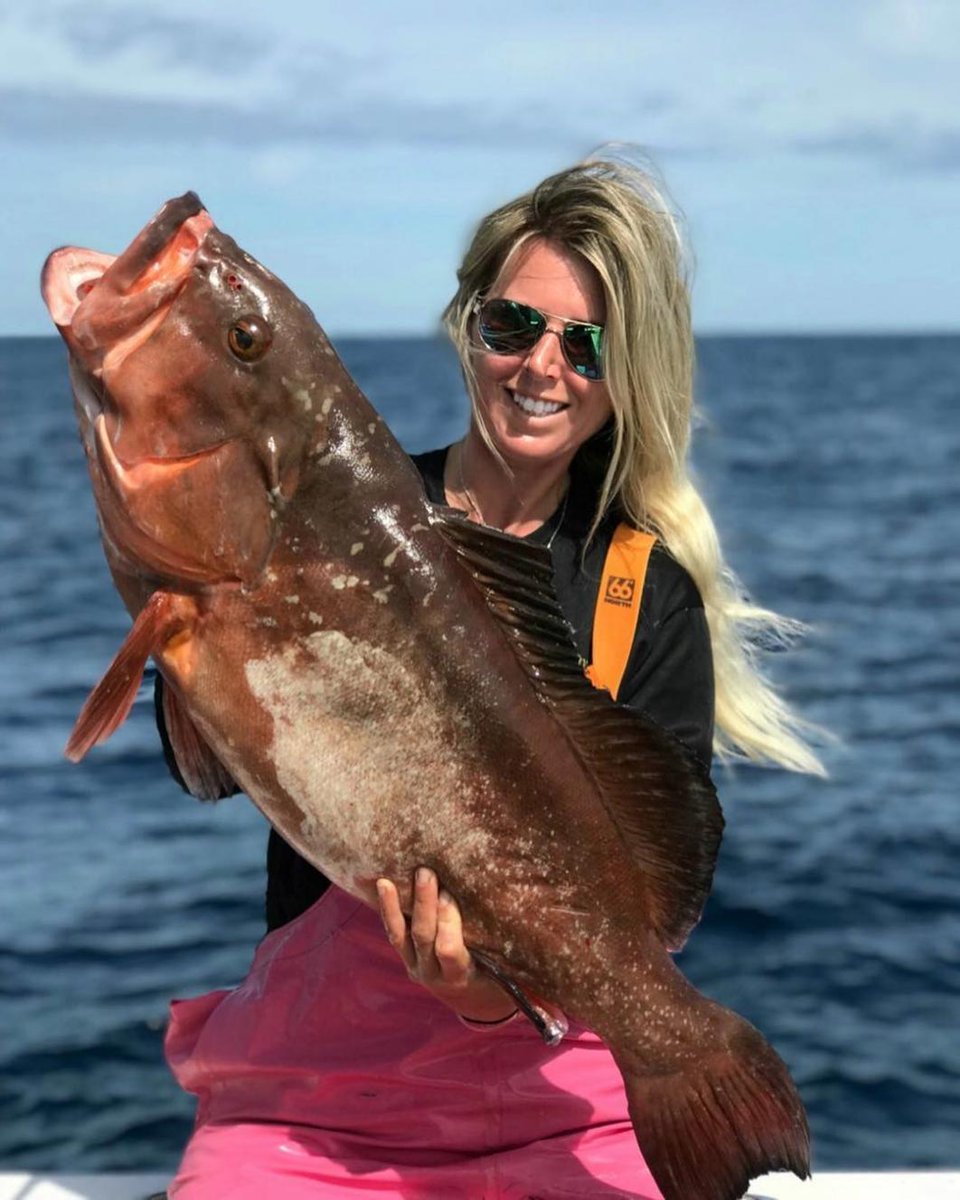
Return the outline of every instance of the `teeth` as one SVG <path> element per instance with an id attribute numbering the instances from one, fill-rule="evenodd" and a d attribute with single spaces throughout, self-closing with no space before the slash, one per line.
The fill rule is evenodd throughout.
<path id="1" fill-rule="evenodd" d="M 517 393 L 512 393 L 512 400 L 523 411 L 529 415 L 540 416 L 549 415 L 559 412 L 564 406 L 563 404 L 534 399 Z"/>

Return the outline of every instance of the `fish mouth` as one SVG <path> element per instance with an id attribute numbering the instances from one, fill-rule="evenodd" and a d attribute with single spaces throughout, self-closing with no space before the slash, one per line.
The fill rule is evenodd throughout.
<path id="1" fill-rule="evenodd" d="M 68 245 L 50 253 L 41 274 L 41 292 L 53 320 L 84 368 L 97 377 L 119 365 L 132 351 L 147 340 L 167 315 L 174 300 L 187 279 L 213 222 L 195 193 L 189 192 L 166 203 L 119 256 Z"/>

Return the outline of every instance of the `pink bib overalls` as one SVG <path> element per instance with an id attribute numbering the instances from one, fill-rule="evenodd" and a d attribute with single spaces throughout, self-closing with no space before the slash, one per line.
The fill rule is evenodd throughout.
<path id="1" fill-rule="evenodd" d="M 662 1200 L 635 1142 L 619 1074 L 607 1049 L 595 1035 L 574 1024 L 559 1047 L 548 1049 L 525 1018 L 482 1031 L 468 1026 L 409 977 L 386 938 L 377 914 L 333 885 L 306 913 L 264 938 L 240 987 L 174 1003 L 166 1044 L 168 1062 L 182 1087 L 198 1096 L 196 1126 L 169 1194 L 172 1200 L 313 1200 L 317 1198 L 408 1197 L 423 1200 L 603 1200 L 616 1197 Z"/>

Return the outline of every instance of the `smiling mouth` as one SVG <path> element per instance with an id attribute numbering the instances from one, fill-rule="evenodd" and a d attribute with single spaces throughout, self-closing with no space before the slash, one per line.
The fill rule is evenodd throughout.
<path id="1" fill-rule="evenodd" d="M 518 392 L 506 389 L 512 403 L 527 415 L 537 417 L 553 415 L 567 408 L 566 404 L 544 400 L 535 399 Z"/>

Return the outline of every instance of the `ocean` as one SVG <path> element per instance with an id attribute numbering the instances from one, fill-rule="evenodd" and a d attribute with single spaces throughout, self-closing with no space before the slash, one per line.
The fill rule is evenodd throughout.
<path id="1" fill-rule="evenodd" d="M 713 894 L 680 965 L 698 987 L 756 1022 L 786 1059 L 809 1109 L 819 1169 L 960 1166 L 960 854 L 960 337 L 702 338 L 694 461 L 730 560 L 755 599 L 812 626 L 802 646 L 770 663 L 789 700 L 840 740 L 827 750 L 828 780 L 748 767 L 715 771 L 728 822 Z M 130 627 L 104 564 L 59 339 L 0 339 L 0 599 L 0 1168 L 52 1171 L 172 1170 L 191 1126 L 192 1100 L 177 1090 L 161 1058 L 167 1001 L 240 981 L 263 927 L 265 822 L 243 797 L 203 806 L 178 791 L 161 762 L 148 687 L 115 738 L 74 767 L 61 754 L 76 714 Z M 457 366 L 437 339 L 370 339 L 337 342 L 348 366 L 409 451 L 446 443 L 463 432 L 465 408 Z"/>

